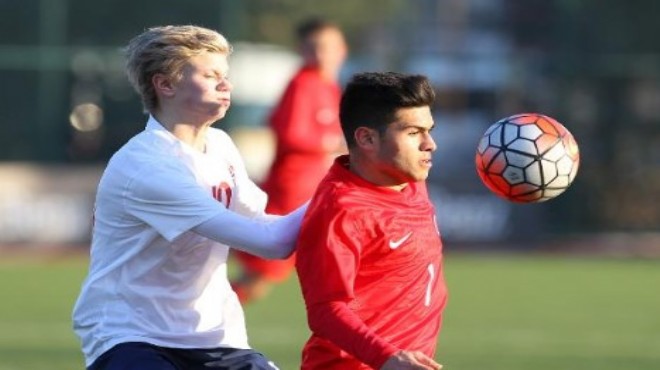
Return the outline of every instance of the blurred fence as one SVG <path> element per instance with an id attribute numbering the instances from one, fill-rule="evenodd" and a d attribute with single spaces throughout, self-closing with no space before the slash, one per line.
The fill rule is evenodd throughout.
<path id="1" fill-rule="evenodd" d="M 343 25 L 352 48 L 342 78 L 363 70 L 395 70 L 428 74 L 437 90 L 438 100 L 434 109 L 439 147 L 429 185 L 446 238 L 453 241 L 529 240 L 556 236 L 597 232 L 660 232 L 660 46 L 655 37 L 660 31 L 660 3 L 652 0 L 616 1 L 580 0 L 573 1 L 455 0 L 382 0 L 377 8 L 369 1 L 312 2 L 300 0 L 201 0 L 190 2 L 163 0 L 92 2 L 81 0 L 0 1 L 0 82 L 0 155 L 3 190 L 0 199 L 0 243 L 24 241 L 86 241 L 96 181 L 103 164 L 117 148 L 144 126 L 140 104 L 123 75 L 120 47 L 144 28 L 159 24 L 192 23 L 219 29 L 238 47 L 232 63 L 232 78 L 236 77 L 233 107 L 221 126 L 237 136 L 260 139 L 246 140 L 244 155 L 257 180 L 267 168 L 272 147 L 253 145 L 255 140 L 269 140 L 263 130 L 265 118 L 297 61 L 293 51 L 291 29 L 298 20 L 313 13 L 323 15 Z M 551 115 L 566 125 L 579 142 L 582 156 L 581 168 L 573 186 L 564 195 L 543 205 L 514 205 L 492 197 L 479 182 L 472 163 L 477 140 L 485 128 L 499 118 L 524 111 L 535 111 Z"/>
<path id="2" fill-rule="evenodd" d="M 101 172 L 100 166 L 72 167 L 68 166 L 25 164 L 0 164 L 0 245 L 12 245 L 21 244 L 42 247 L 68 245 L 77 245 L 89 242 L 91 227 L 93 220 L 92 215 L 95 191 Z"/>

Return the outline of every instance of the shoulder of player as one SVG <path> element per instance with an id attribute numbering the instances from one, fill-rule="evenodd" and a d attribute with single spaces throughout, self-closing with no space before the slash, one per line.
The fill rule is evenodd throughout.
<path id="1" fill-rule="evenodd" d="M 374 209 L 374 201 L 362 189 L 350 186 L 340 181 L 323 181 L 319 186 L 310 207 L 317 207 L 323 209 L 324 213 L 341 214 L 352 218 L 359 219 L 366 213 L 371 213 Z"/>
<path id="2" fill-rule="evenodd" d="M 132 138 L 115 153 L 110 161 L 120 162 L 129 161 L 134 164 L 143 163 L 148 163 L 152 164 L 156 163 L 167 162 L 166 158 L 170 157 L 177 146 L 175 142 L 167 140 L 152 131 L 143 131 Z"/>
<path id="3" fill-rule="evenodd" d="M 222 129 L 215 127 L 210 127 L 207 132 L 208 138 L 214 139 L 217 140 L 224 140 L 231 141 L 233 142 L 230 136 L 227 132 Z"/>
<path id="4" fill-rule="evenodd" d="M 318 72 L 308 69 L 303 69 L 294 76 L 289 83 L 288 88 L 291 89 L 305 88 L 309 86 L 315 86 L 321 83 L 323 81 L 319 77 Z"/>
<path id="5" fill-rule="evenodd" d="M 167 186 L 168 181 L 174 179 L 180 179 L 189 176 L 193 178 L 192 174 L 187 167 L 177 160 L 160 159 L 154 156 L 135 156 L 127 155 L 123 156 L 118 152 L 111 160 L 105 170 L 105 174 L 111 174 L 117 179 L 122 178 L 128 183 L 139 183 L 143 182 L 154 183 L 162 183 Z"/>
<path id="6" fill-rule="evenodd" d="M 208 154 L 221 157 L 229 163 L 235 166 L 240 164 L 243 160 L 236 144 L 230 135 L 222 129 L 216 128 L 210 128 L 207 133 L 207 148 L 209 148 Z"/>
<path id="7" fill-rule="evenodd" d="M 117 180 L 123 178 L 128 183 L 145 181 L 154 182 L 169 178 L 177 178 L 191 174 L 184 162 L 176 155 L 176 145 L 172 143 L 154 137 L 148 132 L 144 132 L 135 136 L 115 153 L 109 161 L 104 174 L 112 175 Z"/>

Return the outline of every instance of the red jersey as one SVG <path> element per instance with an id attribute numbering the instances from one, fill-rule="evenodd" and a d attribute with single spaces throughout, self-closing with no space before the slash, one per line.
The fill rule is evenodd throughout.
<path id="1" fill-rule="evenodd" d="M 378 368 L 392 355 L 400 350 L 419 350 L 433 358 L 441 323 L 441 314 L 446 302 L 447 294 L 443 273 L 442 245 L 435 218 L 434 208 L 429 200 L 424 182 L 411 183 L 401 191 L 373 185 L 348 170 L 348 155 L 337 159 L 327 175 L 320 184 L 305 217 L 297 245 L 297 269 L 307 309 L 308 319 L 312 334 L 303 350 L 302 369 L 363 369 Z"/>
<path id="2" fill-rule="evenodd" d="M 338 83 L 323 78 L 318 69 L 303 66 L 293 78 L 287 87 L 279 103 L 271 115 L 270 126 L 276 135 L 276 153 L 268 178 L 263 185 L 263 189 L 269 194 L 269 212 L 281 214 L 287 213 L 301 205 L 309 199 L 332 163 L 332 158 L 323 142 L 338 142 L 343 136 L 339 121 L 339 107 L 341 96 L 341 89 Z"/>
<path id="3" fill-rule="evenodd" d="M 270 214 L 286 214 L 292 211 L 310 199 L 319 183 L 332 163 L 333 154 L 324 149 L 324 142 L 338 142 L 343 136 L 339 120 L 339 107 L 341 95 L 341 89 L 338 83 L 323 78 L 318 69 L 311 67 L 302 67 L 292 79 L 270 117 L 270 126 L 276 136 L 276 154 L 268 176 L 261 188 L 270 196 L 266 210 Z M 287 278 L 294 267 L 294 256 L 284 260 L 267 260 L 245 253 L 234 251 L 235 255 L 246 270 L 272 281 L 281 281 Z"/>

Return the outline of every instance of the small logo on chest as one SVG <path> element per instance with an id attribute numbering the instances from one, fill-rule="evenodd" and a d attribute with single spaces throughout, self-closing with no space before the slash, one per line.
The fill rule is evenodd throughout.
<path id="1" fill-rule="evenodd" d="M 410 232 L 406 234 L 402 237 L 398 239 L 391 239 L 389 242 L 389 248 L 393 250 L 394 250 L 398 248 L 403 244 L 412 236 L 413 232 L 411 230 Z"/>
<path id="2" fill-rule="evenodd" d="M 226 181 L 222 181 L 217 185 L 211 187 L 211 191 L 214 198 L 218 201 L 223 204 L 228 208 L 231 203 L 233 192 L 232 188 L 236 187 L 236 179 L 234 167 L 230 164 L 227 169 L 229 174 L 231 178 L 232 186 Z"/>
<path id="3" fill-rule="evenodd" d="M 218 186 L 213 186 L 211 190 L 212 190 L 212 194 L 214 198 L 218 201 L 223 204 L 228 208 L 231 204 L 232 196 L 233 191 L 229 184 L 225 182 L 221 182 Z"/>

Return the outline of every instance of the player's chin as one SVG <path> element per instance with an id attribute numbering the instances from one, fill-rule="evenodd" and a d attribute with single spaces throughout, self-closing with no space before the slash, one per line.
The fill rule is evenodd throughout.
<path id="1" fill-rule="evenodd" d="M 419 170 L 414 172 L 411 177 L 411 180 L 415 182 L 421 181 L 425 181 L 429 176 L 429 171 L 425 169 L 421 169 Z"/>
<path id="2" fill-rule="evenodd" d="M 223 119 L 226 115 L 229 107 L 228 106 L 226 107 L 221 107 L 218 109 L 214 111 L 214 116 L 216 117 L 216 121 L 217 120 Z"/>
<path id="3" fill-rule="evenodd" d="M 421 159 L 419 163 L 419 167 L 427 172 L 432 168 L 433 164 L 431 159 Z"/>

